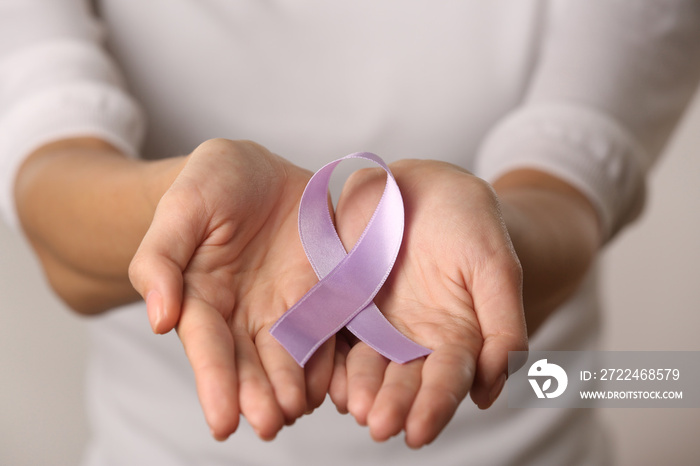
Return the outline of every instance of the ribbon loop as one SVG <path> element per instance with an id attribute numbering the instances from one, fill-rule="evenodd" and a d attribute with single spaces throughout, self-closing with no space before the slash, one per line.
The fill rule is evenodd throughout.
<path id="1" fill-rule="evenodd" d="M 428 349 L 411 341 L 390 324 L 372 301 L 390 273 L 399 251 L 403 235 L 404 219 L 403 201 L 397 184 L 387 165 L 375 154 L 364 152 L 349 155 L 325 165 L 310 179 L 302 196 L 299 209 L 299 233 L 306 255 L 320 281 L 310 290 L 275 323 L 270 332 L 303 367 L 319 346 L 345 326 L 359 338 L 383 355 L 396 362 L 403 363 L 430 353 Z M 338 236 L 328 209 L 327 195 L 331 174 L 338 163 L 350 158 L 359 158 L 374 162 L 386 171 L 387 177 L 385 189 L 373 215 L 354 247 L 347 254 Z"/>

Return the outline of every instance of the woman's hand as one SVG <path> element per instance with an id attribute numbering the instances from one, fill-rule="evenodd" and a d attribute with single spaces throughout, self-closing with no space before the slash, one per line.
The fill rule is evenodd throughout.
<path id="1" fill-rule="evenodd" d="M 405 430 L 407 445 L 417 448 L 431 442 L 447 424 L 468 392 L 480 407 L 487 408 L 498 395 L 506 379 L 508 351 L 527 350 L 527 335 L 521 295 L 522 271 L 503 221 L 495 194 L 489 185 L 458 167 L 440 162 L 411 160 L 392 164 L 391 168 L 403 194 L 406 216 L 404 240 L 392 273 L 375 300 L 379 308 L 396 327 L 413 340 L 433 350 L 426 358 L 401 365 L 388 361 L 361 341 L 349 346 L 339 336 L 335 368 L 330 394 L 340 411 L 350 411 L 360 424 L 368 425 L 373 439 L 383 441 Z M 355 173 L 345 186 L 336 214 L 339 234 L 347 248 L 351 247 L 371 216 L 384 184 L 383 171 L 369 169 Z"/>
<path id="2" fill-rule="evenodd" d="M 133 285 L 146 300 L 149 317 L 155 332 L 162 333 L 176 327 L 194 371 L 199 397 L 206 418 L 215 438 L 224 439 L 236 430 L 240 414 L 244 415 L 262 439 L 271 439 L 286 424 L 321 404 L 327 391 L 332 371 L 334 340 L 327 342 L 302 369 L 270 334 L 268 328 L 318 280 L 305 257 L 297 232 L 297 213 L 300 196 L 311 174 L 274 155 L 254 143 L 213 140 L 200 145 L 188 158 L 186 165 L 159 203 L 152 223 L 132 261 L 129 272 Z"/>

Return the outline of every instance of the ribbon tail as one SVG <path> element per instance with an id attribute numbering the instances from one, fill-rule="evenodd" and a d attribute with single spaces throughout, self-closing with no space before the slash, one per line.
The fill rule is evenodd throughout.
<path id="1" fill-rule="evenodd" d="M 416 343 L 401 333 L 390 323 L 373 302 L 372 302 L 353 318 L 346 326 L 353 334 L 385 357 L 395 362 L 402 364 L 430 354 L 431 350 Z"/>
<path id="2" fill-rule="evenodd" d="M 378 281 L 381 270 L 373 268 L 375 276 L 368 272 L 362 275 L 363 280 L 351 280 L 357 273 L 352 260 L 353 254 L 348 254 L 334 270 L 320 281 L 299 301 L 280 318 L 269 331 L 272 335 L 292 356 L 302 368 L 316 350 L 327 340 L 341 329 L 355 316 L 370 303 L 378 290 L 374 285 Z M 357 249 L 353 251 L 359 256 L 361 263 L 368 263 L 367 255 L 373 251 Z"/>

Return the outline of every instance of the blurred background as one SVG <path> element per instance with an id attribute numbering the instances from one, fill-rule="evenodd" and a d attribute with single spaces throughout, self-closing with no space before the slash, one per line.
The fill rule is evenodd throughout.
<path id="1" fill-rule="evenodd" d="M 700 205 L 700 95 L 695 100 L 651 177 L 647 206 L 642 218 L 626 230 L 607 247 L 604 257 L 603 297 L 607 307 L 603 350 L 700 350 Z M 87 341 L 83 319 L 71 313 L 52 294 L 45 283 L 37 263 L 23 239 L 0 223 L 0 465 L 14 466 L 37 465 L 72 465 L 78 463 L 88 432 L 82 404 L 83 388 L 82 372 L 87 356 Z M 627 466 L 700 464 L 700 409 L 607 409 L 600 411 L 615 439 L 616 464 Z"/>

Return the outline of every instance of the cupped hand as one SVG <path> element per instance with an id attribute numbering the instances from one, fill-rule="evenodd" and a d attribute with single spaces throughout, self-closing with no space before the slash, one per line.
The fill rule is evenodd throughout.
<path id="1" fill-rule="evenodd" d="M 375 300 L 379 308 L 396 327 L 413 340 L 433 350 L 429 356 L 403 365 L 390 362 L 363 343 L 338 338 L 330 395 L 340 411 L 349 411 L 361 425 L 368 425 L 373 438 L 381 442 L 405 430 L 405 443 L 415 448 L 431 443 L 448 423 L 459 405 L 469 392 L 474 402 L 481 408 L 489 407 L 499 394 L 507 376 L 508 351 L 527 350 L 527 336 L 521 296 L 522 272 L 501 216 L 496 196 L 488 184 L 456 166 L 441 162 L 409 160 L 392 164 L 391 169 L 402 192 L 405 206 L 405 233 L 399 256 L 387 281 Z M 336 213 L 339 235 L 348 250 L 359 236 L 370 218 L 382 190 L 385 178 L 381 170 L 367 169 L 355 173 L 345 185 Z"/>
<path id="2" fill-rule="evenodd" d="M 213 140 L 203 144 L 187 157 L 181 172 L 159 203 L 151 225 L 130 265 L 129 275 L 133 285 L 146 300 L 149 317 L 154 331 L 160 334 L 176 328 L 194 372 L 200 402 L 214 438 L 224 439 L 237 429 L 240 414 L 244 415 L 262 439 L 271 439 L 285 425 L 321 404 L 327 391 L 332 371 L 334 340 L 327 342 L 304 368 L 300 368 L 270 334 L 268 328 L 318 280 L 306 258 L 297 233 L 297 212 L 299 200 L 310 174 L 253 143 Z"/>

